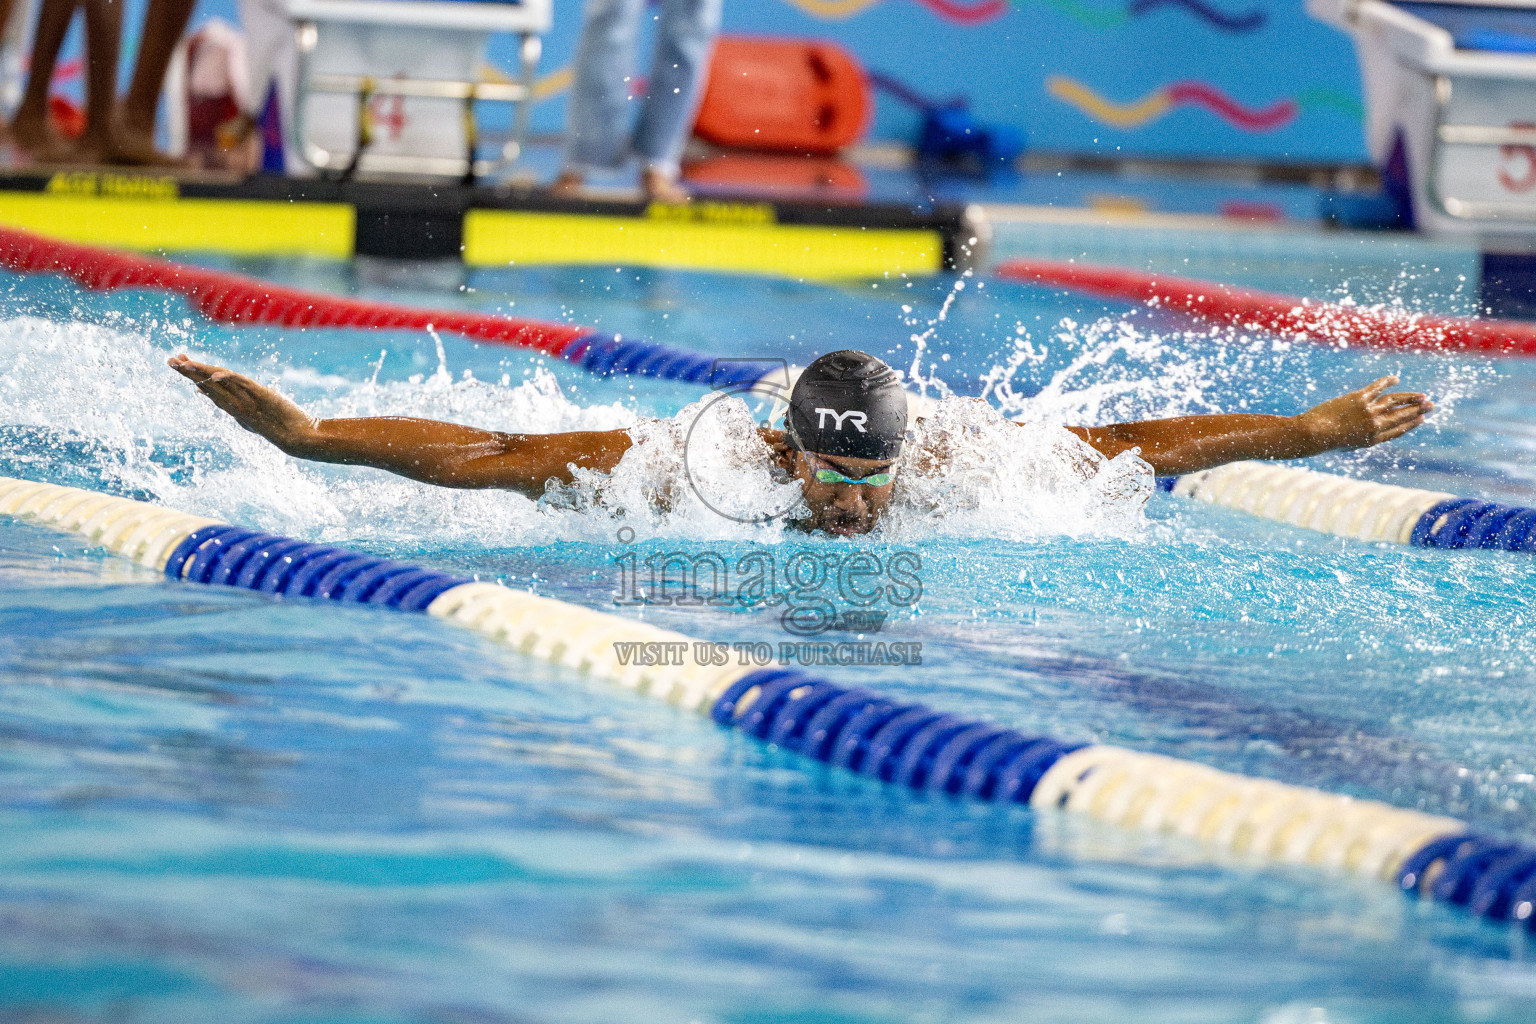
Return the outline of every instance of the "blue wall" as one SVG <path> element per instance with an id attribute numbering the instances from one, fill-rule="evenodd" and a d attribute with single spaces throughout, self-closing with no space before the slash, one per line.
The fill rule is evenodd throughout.
<path id="1" fill-rule="evenodd" d="M 1352 46 L 1344 35 L 1309 18 L 1294 0 L 980 0 L 726 0 L 726 32 L 831 38 L 853 51 L 868 68 L 889 74 L 933 98 L 967 95 L 979 120 L 1013 123 L 1026 130 L 1032 147 L 1056 151 L 1333 161 L 1365 160 L 1358 74 Z M 1065 79 L 1114 104 L 1143 106 L 1125 113 L 1135 124 L 1109 124 L 1046 90 L 1052 78 Z M 578 27 L 579 2 L 556 0 L 556 29 L 546 44 L 544 72 L 567 65 Z M 872 137 L 906 139 L 915 134 L 916 115 L 888 97 L 880 97 Z M 1206 92 L 1228 98 L 1240 108 L 1270 114 L 1270 121 L 1243 126 L 1200 103 Z M 557 98 L 541 105 L 534 122 L 539 131 L 559 131 L 564 104 Z M 1195 83 L 1195 88 L 1169 89 L 1178 83 Z"/>
<path id="2" fill-rule="evenodd" d="M 1343 35 L 1309 18 L 1293 0 L 726 0 L 726 32 L 830 38 L 852 50 L 869 69 L 881 71 L 934 98 L 967 95 L 980 121 L 1014 123 L 1025 130 L 1034 148 L 1082 153 L 1255 158 L 1295 161 L 1364 161 L 1358 76 L 1352 47 Z M 579 26 L 580 0 L 556 0 L 556 27 L 546 43 L 541 72 L 547 75 L 568 66 Z M 910 109 L 882 95 L 871 137 L 906 140 L 915 134 L 916 117 Z M 564 96 L 556 95 L 537 106 L 532 124 L 537 132 L 559 132 L 564 117 Z M 234 0 L 203 0 L 193 22 L 215 15 L 236 21 Z M 127 64 L 144 0 L 129 0 Z M 493 45 L 492 63 L 512 67 L 511 42 Z M 1122 124 L 1107 123 L 1093 98 L 1118 106 Z M 1211 108 L 1235 105 L 1236 115 Z"/>

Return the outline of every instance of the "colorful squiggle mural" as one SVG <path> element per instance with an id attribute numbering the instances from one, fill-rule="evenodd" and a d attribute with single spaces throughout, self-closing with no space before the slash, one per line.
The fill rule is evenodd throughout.
<path id="1" fill-rule="evenodd" d="M 573 70 L 568 66 L 556 70 L 538 78 L 534 83 L 532 89 L 532 100 L 536 103 L 560 95 L 569 90 L 573 80 Z"/>
<path id="2" fill-rule="evenodd" d="M 959 3 L 954 0 L 917 0 L 922 4 L 947 21 L 964 25 L 974 25 L 990 21 L 1005 14 L 1009 8 L 1008 0 L 985 0 L 972 4 Z M 805 13 L 823 20 L 844 20 L 852 17 L 881 0 L 788 0 Z"/>
<path id="3" fill-rule="evenodd" d="M 1133 0 L 1123 9 L 1098 7 L 1080 0 L 1042 0 L 1049 6 L 1073 20 L 1090 28 L 1109 29 L 1121 27 L 1132 20 L 1166 6 L 1179 8 L 1219 30 L 1234 34 L 1243 34 L 1256 31 L 1267 23 L 1268 15 L 1257 7 L 1235 15 L 1225 13 L 1204 0 Z"/>
<path id="4" fill-rule="evenodd" d="M 1216 114 L 1233 126 L 1251 132 L 1273 131 L 1289 125 L 1301 110 L 1318 107 L 1330 107 L 1359 116 L 1358 103 L 1350 103 L 1351 98 L 1326 90 L 1310 90 L 1295 99 L 1284 99 L 1262 108 L 1246 108 L 1207 82 L 1179 81 L 1159 88 L 1134 101 L 1119 103 L 1104 98 L 1082 83 L 1063 75 L 1051 75 L 1046 82 L 1046 90 L 1052 96 L 1076 108 L 1094 120 L 1122 129 L 1138 128 L 1182 105 L 1199 106 Z"/>
<path id="5" fill-rule="evenodd" d="M 1365 118 L 1364 105 L 1358 97 L 1338 90 L 1326 88 L 1313 88 L 1300 93 L 1296 98 L 1298 106 L 1304 111 L 1316 109 L 1331 109 L 1356 121 L 1363 122 Z"/>
<path id="6" fill-rule="evenodd" d="M 1225 32 L 1241 34 L 1259 30 L 1267 23 L 1267 16 L 1263 10 L 1254 8 L 1237 15 L 1228 14 L 1203 0 L 1133 0 L 1127 9 L 1130 16 L 1139 16 L 1166 6 L 1171 6 L 1183 8 L 1199 19 Z"/>
<path id="7" fill-rule="evenodd" d="M 808 15 L 824 20 L 844 20 L 852 17 L 880 0 L 787 0 Z"/>
<path id="8" fill-rule="evenodd" d="M 922 4 L 945 19 L 958 24 L 973 25 L 990 21 L 1005 14 L 1010 7 L 1006 0 L 983 0 L 979 3 L 966 5 L 947 0 L 919 0 Z"/>
<path id="9" fill-rule="evenodd" d="M 1238 14 L 1228 14 L 1205 0 L 1131 0 L 1125 8 L 1103 8 L 1078 0 L 1042 0 L 1049 6 L 1077 22 L 1093 28 L 1112 29 L 1164 7 L 1179 8 L 1219 30 L 1235 34 L 1249 33 L 1261 28 L 1268 22 L 1264 10 L 1252 8 Z M 965 25 L 977 25 L 993 20 L 1007 13 L 1019 0 L 984 0 L 965 4 L 956 0 L 916 0 L 948 22 Z M 881 0 L 787 0 L 802 11 L 822 20 L 846 20 Z"/>
<path id="10" fill-rule="evenodd" d="M 532 101 L 536 104 L 563 94 L 569 90 L 573 80 L 573 69 L 567 65 L 537 78 L 532 85 Z M 481 81 L 510 84 L 516 81 L 506 70 L 489 64 L 481 65 L 479 76 Z"/>
<path id="11" fill-rule="evenodd" d="M 1289 124 L 1300 111 L 1330 109 L 1357 120 L 1364 119 L 1363 105 L 1355 97 L 1331 89 L 1309 89 L 1292 99 L 1283 100 L 1262 109 L 1252 110 L 1243 107 L 1209 84 L 1192 81 L 1175 82 L 1130 103 L 1116 103 L 1103 98 L 1081 83 L 1061 74 L 1047 78 L 1046 89 L 1051 95 L 1075 107 L 1096 121 L 1124 129 L 1142 127 L 1180 104 L 1201 106 L 1217 114 L 1235 126 L 1253 132 L 1272 131 Z M 568 92 L 572 79 L 572 70 L 568 65 L 540 77 L 533 85 L 533 99 L 536 104 Z M 487 81 L 513 81 L 504 71 L 488 66 L 482 69 L 482 78 Z"/>

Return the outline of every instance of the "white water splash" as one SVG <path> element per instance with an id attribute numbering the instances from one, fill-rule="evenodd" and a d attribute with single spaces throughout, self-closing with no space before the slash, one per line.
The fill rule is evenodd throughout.
<path id="1" fill-rule="evenodd" d="M 670 419 L 642 421 L 623 404 L 579 407 L 564 396 L 554 375 L 541 369 L 519 384 L 453 378 L 442 355 L 435 373 L 379 384 L 370 365 L 361 381 L 273 363 L 234 367 L 306 397 L 305 409 L 320 416 L 401 415 L 431 417 L 518 433 L 630 428 L 636 443 L 612 474 L 585 473 L 536 502 L 509 492 L 440 489 L 372 470 L 300 462 L 239 427 L 163 364 L 174 349 L 135 332 L 22 317 L 0 325 L 0 423 L 13 430 L 0 455 L 15 471 L 42 478 L 66 460 L 116 490 L 148 494 L 171 507 L 313 540 L 365 540 L 392 548 L 448 545 L 490 547 L 536 545 L 558 540 L 611 541 L 618 527 L 629 526 L 640 537 L 778 540 L 802 513 L 796 484 L 783 479 L 743 402 L 705 398 Z M 1058 427 L 1009 425 L 995 410 L 973 400 L 948 398 L 914 431 L 913 454 L 947 452 L 947 464 L 915 457 L 904 467 L 885 533 L 908 539 L 936 536 L 1016 537 L 1107 532 L 1127 536 L 1137 533 L 1151 478 L 1146 466 L 1130 456 L 1107 461 Z M 754 524 L 755 513 L 781 512 L 781 516 Z"/>
<path id="2" fill-rule="evenodd" d="M 951 308 L 973 274 L 972 270 L 965 270 L 953 283 L 934 318 L 926 322 L 926 330 L 912 333 L 909 338 L 913 346 L 913 356 L 907 374 L 907 379 L 917 386 L 919 395 L 926 400 L 930 389 L 934 390 L 939 398 L 947 398 L 953 393 L 947 384 L 938 376 L 938 362 L 930 362 L 926 373 L 923 365 L 929 346 L 947 319 Z M 905 322 L 910 326 L 916 326 L 917 320 L 909 318 Z M 910 306 L 904 306 L 903 313 L 910 313 Z"/>
<path id="3" fill-rule="evenodd" d="M 1163 406 L 1162 414 L 1213 411 L 1204 400 L 1204 391 L 1211 383 L 1200 360 L 1174 358 L 1161 337 L 1142 332 L 1131 322 L 1116 320 L 1098 322 L 1084 329 L 1075 354 L 1035 395 L 1018 401 L 1018 414 L 1047 422 L 1085 423 L 1090 418 L 1124 419 L 1127 410 L 1157 402 Z M 1071 342 L 1078 328 L 1074 322 L 1065 321 L 1057 337 L 1061 343 Z M 1154 365 L 1161 371 L 1152 376 L 1140 371 Z"/>
<path id="4" fill-rule="evenodd" d="M 61 459 L 85 463 L 91 475 L 116 490 L 147 494 L 167 505 L 215 518 L 315 540 L 368 539 L 391 545 L 416 545 L 420 540 L 488 546 L 539 543 L 562 536 L 534 502 L 506 491 L 449 491 L 368 469 L 316 465 L 289 458 L 259 436 L 244 431 L 164 364 L 175 348 L 159 346 L 141 333 L 22 317 L 0 324 L 0 423 L 13 429 L 0 454 L 18 473 L 47 478 Z M 455 383 L 444 369 L 428 378 L 376 386 L 302 368 L 233 366 L 290 391 L 327 389 L 330 395 L 303 403 L 318 415 L 417 415 L 465 422 L 500 430 L 532 432 L 629 427 L 637 420 L 633 412 L 617 404 L 583 409 L 564 399 L 553 376 L 542 371 L 517 386 L 496 386 L 467 377 Z"/>
<path id="5" fill-rule="evenodd" d="M 1105 317 L 1086 324 L 1063 318 L 1046 344 L 1033 344 L 1020 324 L 1009 357 L 982 377 L 982 394 L 1012 418 L 1052 424 L 1094 425 L 1143 419 L 1224 412 L 1294 413 L 1390 373 L 1401 377 L 1400 390 L 1427 390 L 1438 408 L 1427 429 L 1434 430 L 1450 419 L 1457 402 L 1487 387 L 1495 372 L 1486 360 L 1457 361 L 1385 350 L 1352 350 L 1349 359 L 1360 368 L 1330 389 L 1316 380 L 1338 364 L 1338 349 L 1228 326 L 1180 328 L 1138 315 L 1127 317 Z M 1304 385 L 1302 401 L 1281 394 L 1299 380 Z M 1037 368 L 1044 365 L 1057 366 L 1042 383 Z"/>
<path id="6" fill-rule="evenodd" d="M 908 541 L 928 536 L 991 537 L 1020 540 L 1051 536 L 1111 535 L 1128 538 L 1140 535 L 1145 525 L 1142 511 L 1155 486 L 1151 467 L 1131 452 L 1107 458 L 1058 425 L 1013 423 L 987 403 L 976 399 L 950 398 L 936 404 L 928 416 L 914 424 L 892 504 L 887 510 L 883 530 L 890 537 Z"/>

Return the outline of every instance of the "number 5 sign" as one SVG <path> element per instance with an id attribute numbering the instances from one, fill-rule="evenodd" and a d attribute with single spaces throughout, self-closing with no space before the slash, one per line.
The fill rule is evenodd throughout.
<path id="1" fill-rule="evenodd" d="M 1501 147 L 1502 161 L 1497 172 L 1498 181 L 1508 192 L 1521 193 L 1527 192 L 1536 186 L 1536 145 L 1524 144 L 1509 144 Z M 1536 129 L 1536 124 L 1528 122 L 1512 122 L 1509 127 L 1519 129 Z"/>

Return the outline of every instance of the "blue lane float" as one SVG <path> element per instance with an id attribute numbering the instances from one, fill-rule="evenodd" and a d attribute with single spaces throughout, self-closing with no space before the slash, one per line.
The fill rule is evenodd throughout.
<path id="1" fill-rule="evenodd" d="M 1454 498 L 1437 503 L 1415 524 L 1409 543 L 1418 546 L 1451 549 L 1495 549 L 1511 551 L 1536 552 L 1536 510 L 1467 498 Z"/>
<path id="2" fill-rule="evenodd" d="M 753 360 L 715 357 L 643 339 L 596 333 L 589 333 L 576 338 L 560 350 L 559 357 L 588 372 L 600 376 L 632 375 L 698 385 L 721 390 L 739 390 L 753 387 L 776 373 L 783 376 L 787 366 L 782 360 Z"/>
<path id="3" fill-rule="evenodd" d="M 968 799 L 1085 814 L 1120 826 L 1183 836 L 1250 860 L 1307 865 L 1382 879 L 1415 896 L 1455 905 L 1481 917 L 1536 929 L 1536 847 L 1476 833 L 1455 819 L 1233 774 L 1192 762 L 1105 745 L 1025 733 L 786 668 L 739 668 L 712 662 L 644 666 L 619 656 L 618 647 L 638 643 L 694 644 L 694 639 L 638 621 L 410 564 L 203 519 L 161 507 L 67 487 L 0 478 L 0 514 L 73 533 L 182 582 L 239 587 L 283 599 L 345 602 L 429 614 L 470 628 L 517 651 L 705 715 L 720 725 L 833 767 L 938 798 Z"/>
<path id="4" fill-rule="evenodd" d="M 917 790 L 996 802 L 1028 803 L 1040 779 L 1063 756 L 1090 745 L 1086 742 L 1066 743 L 1051 737 L 1030 736 L 983 721 L 963 719 L 920 704 L 899 701 L 863 688 L 839 686 L 796 669 L 762 669 L 737 679 L 711 706 L 711 719 L 774 745 L 871 778 Z M 750 693 L 754 698 L 743 708 L 741 699 Z"/>
<path id="5" fill-rule="evenodd" d="M 169 554 L 163 571 L 171 577 L 198 583 L 234 586 L 274 595 L 374 604 L 409 611 L 423 611 L 443 592 L 472 580 L 387 559 L 227 525 L 209 525 L 189 533 Z"/>
<path id="6" fill-rule="evenodd" d="M 1185 476 L 1159 478 L 1158 487 L 1174 494 L 1232 508 L 1274 521 L 1365 541 L 1382 541 L 1438 549 L 1489 549 L 1536 553 L 1536 510 L 1432 491 L 1373 483 L 1273 463 L 1240 462 Z"/>

